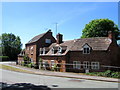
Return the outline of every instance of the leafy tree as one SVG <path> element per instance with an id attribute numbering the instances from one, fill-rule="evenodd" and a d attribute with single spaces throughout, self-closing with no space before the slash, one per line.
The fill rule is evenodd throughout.
<path id="1" fill-rule="evenodd" d="M 15 36 L 15 35 L 11 33 L 9 34 L 10 33 L 6 34 L 8 33 L 4 33 L 0 36 L 0 40 L 1 42 L 0 47 L 2 51 L 2 55 L 4 56 L 8 56 L 10 59 L 11 60 L 17 60 L 17 55 L 20 53 L 22 44 L 21 45 L 21 41 L 19 37 L 20 36 Z"/>
<path id="2" fill-rule="evenodd" d="M 120 32 L 117 25 L 111 20 L 107 19 L 94 19 L 96 20 L 92 20 L 91 23 L 90 21 L 88 25 L 87 23 L 84 29 L 83 29 L 81 38 L 96 37 L 104 37 L 108 36 L 108 31 L 112 31 L 115 32 L 115 36 L 117 40 L 118 38 L 118 34 L 119 36 Z"/>

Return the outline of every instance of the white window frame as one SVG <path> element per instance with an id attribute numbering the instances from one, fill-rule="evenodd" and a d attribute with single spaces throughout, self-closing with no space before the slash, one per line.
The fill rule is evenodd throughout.
<path id="1" fill-rule="evenodd" d="M 51 67 L 54 67 L 55 63 L 55 60 L 51 60 Z"/>
<path id="2" fill-rule="evenodd" d="M 33 51 L 34 49 L 33 45 L 30 49 L 31 49 L 31 54 L 33 54 L 35 52 Z"/>
<path id="3" fill-rule="evenodd" d="M 44 56 L 45 52 L 45 48 L 43 48 L 43 53 L 42 53 Z"/>
<path id="4" fill-rule="evenodd" d="M 42 55 L 42 51 L 43 52 L 41 47 L 40 50 L 40 55 Z"/>
<path id="5" fill-rule="evenodd" d="M 33 45 L 31 48 L 32 51 L 33 47 Z"/>
<path id="6" fill-rule="evenodd" d="M 83 47 L 83 54 L 90 54 L 90 48 L 86 43 Z"/>
<path id="7" fill-rule="evenodd" d="M 81 67 L 81 62 L 79 61 L 73 61 L 73 68 L 76 69 L 80 69 Z"/>
<path id="8" fill-rule="evenodd" d="M 27 47 L 28 52 L 29 51 L 29 47 Z"/>
<path id="9" fill-rule="evenodd" d="M 97 70 L 100 69 L 100 63 L 98 62 L 91 62 L 91 69 Z"/>
<path id="10" fill-rule="evenodd" d="M 62 47 L 58 47 L 58 54 L 62 54 Z"/>
<path id="11" fill-rule="evenodd" d="M 53 55 L 54 53 L 54 48 L 51 48 L 51 51 Z"/>
<path id="12" fill-rule="evenodd" d="M 45 43 L 51 44 L 49 43 L 51 43 L 51 39 L 45 39 Z"/>
<path id="13" fill-rule="evenodd" d="M 83 64 L 83 68 L 85 69 L 89 69 L 90 68 L 90 64 L 89 61 L 84 61 Z"/>

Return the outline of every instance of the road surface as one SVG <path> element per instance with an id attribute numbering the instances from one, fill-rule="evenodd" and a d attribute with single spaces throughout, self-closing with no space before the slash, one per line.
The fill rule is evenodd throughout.
<path id="1" fill-rule="evenodd" d="M 118 83 L 112 82 L 108 82 L 98 81 L 90 80 L 78 79 L 70 78 L 58 77 L 50 76 L 38 75 L 23 73 L 11 71 L 5 70 L 0 69 L 0 75 L 2 75 L 2 77 L 0 77 L 0 82 L 4 82 L 9 84 L 20 83 L 31 83 L 37 85 L 46 85 L 51 88 L 53 88 L 53 86 L 56 86 L 56 88 L 118 88 Z"/>

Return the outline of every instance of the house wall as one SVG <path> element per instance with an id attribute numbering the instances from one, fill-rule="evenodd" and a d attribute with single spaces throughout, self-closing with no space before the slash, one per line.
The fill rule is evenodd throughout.
<path id="1" fill-rule="evenodd" d="M 52 36 L 52 32 L 48 32 L 36 42 L 28 44 L 26 44 L 25 53 L 26 54 L 32 59 L 35 64 L 39 64 L 36 62 L 38 62 L 37 57 L 38 59 L 39 53 L 39 49 L 41 48 L 50 46 L 52 43 L 56 42 L 55 38 Z M 45 39 L 51 39 L 51 43 L 50 44 L 46 43 L 45 44 Z M 33 49 L 30 48 L 33 47 Z M 19 61 L 19 58 L 18 59 Z"/>
<path id="2" fill-rule="evenodd" d="M 71 51 L 73 52 L 69 52 L 69 58 L 67 62 L 68 63 L 73 64 L 73 61 L 80 61 L 82 65 L 80 70 L 75 69 L 74 70 L 72 65 L 70 65 L 66 67 L 70 69 L 66 70 L 69 71 L 81 72 L 85 72 L 85 70 L 83 68 L 83 62 L 85 61 L 89 61 L 90 65 L 92 61 L 93 62 L 99 62 L 101 66 L 102 65 L 107 65 L 105 64 L 110 65 L 110 63 L 109 56 L 107 51 L 93 51 L 89 54 L 83 54 L 83 52 L 81 51 Z M 95 70 L 96 71 L 102 71 L 100 70 Z M 91 71 L 95 71 L 93 70 L 91 70 Z"/>
<path id="3" fill-rule="evenodd" d="M 110 51 L 109 58 L 111 62 L 111 66 L 116 66 L 120 67 L 120 47 L 116 44 L 112 43 L 109 48 L 109 53 Z"/>
<path id="4" fill-rule="evenodd" d="M 49 47 L 51 44 L 56 42 L 55 38 L 52 36 L 52 32 L 49 32 L 47 33 L 40 39 L 36 42 L 37 48 L 37 53 L 36 53 L 38 57 L 39 53 L 39 49 L 45 47 Z M 44 41 L 47 39 L 51 39 L 51 43 L 49 44 Z"/>
<path id="5" fill-rule="evenodd" d="M 25 54 L 27 54 L 29 58 L 31 58 L 35 64 L 37 56 L 36 55 L 37 50 L 36 47 L 37 47 L 36 43 L 31 43 L 33 44 L 27 44 L 26 47 Z"/>
<path id="6" fill-rule="evenodd" d="M 18 62 L 16 63 L 21 64 L 22 64 L 23 58 L 23 56 L 18 56 Z"/>
<path id="7" fill-rule="evenodd" d="M 90 71 L 103 71 L 108 69 L 117 70 L 116 68 L 112 68 L 104 67 L 101 65 L 108 66 L 116 66 L 120 67 L 120 49 L 117 47 L 111 47 L 113 48 L 106 51 L 93 51 L 89 54 L 83 54 L 83 52 L 81 51 L 75 51 L 69 52 L 69 58 L 67 62 L 68 63 L 69 63 L 73 64 L 73 61 L 80 61 L 81 63 L 82 64 L 83 64 L 84 60 L 85 61 L 89 61 L 90 63 L 93 62 L 99 62 L 100 64 L 100 69 L 98 70 L 94 70 L 90 69 Z M 68 71 L 83 72 L 85 72 L 84 68 L 83 70 L 83 65 L 81 67 L 81 69 L 80 70 L 74 69 L 73 68 L 72 64 L 71 66 L 67 66 L 67 68 L 71 68 L 66 70 Z"/>
<path id="8" fill-rule="evenodd" d="M 50 64 L 48 65 L 51 65 L 51 60 L 54 60 L 56 64 L 61 63 L 60 66 L 60 72 L 66 72 L 66 66 L 65 65 L 66 61 L 66 57 L 64 56 L 42 56 L 38 57 L 40 58 L 44 61 L 42 62 L 46 61 Z M 50 69 L 51 69 L 51 68 L 50 67 Z"/>

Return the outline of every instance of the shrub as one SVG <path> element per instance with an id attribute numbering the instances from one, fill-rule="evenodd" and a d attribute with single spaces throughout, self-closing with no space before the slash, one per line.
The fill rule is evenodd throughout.
<path id="1" fill-rule="evenodd" d="M 22 58 L 24 59 L 24 64 L 30 64 L 31 63 L 31 59 L 26 55 Z"/>
<path id="2" fill-rule="evenodd" d="M 119 78 L 120 78 L 120 72 L 110 71 L 112 70 L 108 70 L 104 72 L 95 72 L 87 73 L 85 74 L 89 75 L 102 76 L 106 77 Z"/>
<path id="3" fill-rule="evenodd" d="M 21 63 L 22 67 L 23 66 L 25 65 L 23 60 Z"/>

